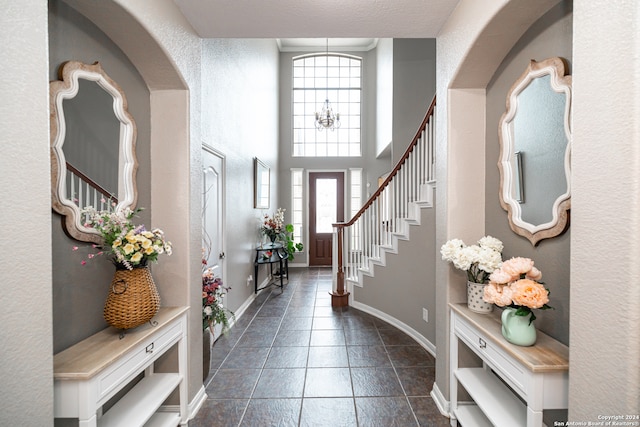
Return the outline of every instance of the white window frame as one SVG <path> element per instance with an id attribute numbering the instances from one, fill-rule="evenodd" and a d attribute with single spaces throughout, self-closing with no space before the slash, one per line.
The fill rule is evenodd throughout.
<path id="1" fill-rule="evenodd" d="M 292 134 L 291 149 L 292 157 L 362 157 L 362 82 L 363 58 L 353 55 L 323 52 L 292 57 Z M 331 102 L 333 111 L 340 114 L 341 127 L 334 130 L 317 130 L 315 126 L 315 112 L 319 112 L 326 98 Z"/>
<path id="2" fill-rule="evenodd" d="M 291 176 L 291 223 L 294 228 L 294 233 L 293 238 L 295 242 L 299 242 L 304 244 L 304 218 L 305 212 L 304 205 L 305 196 L 304 169 L 302 168 L 290 168 Z M 297 180 L 300 184 L 295 184 Z"/>

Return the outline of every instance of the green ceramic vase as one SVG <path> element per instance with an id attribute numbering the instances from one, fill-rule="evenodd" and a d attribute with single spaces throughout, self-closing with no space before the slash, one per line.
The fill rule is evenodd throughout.
<path id="1" fill-rule="evenodd" d="M 501 318 L 502 324 L 502 334 L 507 341 L 513 344 L 521 346 L 531 346 L 535 344 L 537 336 L 534 322 L 530 322 L 531 313 L 526 316 L 518 316 L 515 314 L 517 310 L 511 307 L 504 308 Z"/>

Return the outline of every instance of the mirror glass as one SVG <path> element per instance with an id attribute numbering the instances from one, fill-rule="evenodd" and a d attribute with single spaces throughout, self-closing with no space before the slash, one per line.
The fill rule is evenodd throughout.
<path id="1" fill-rule="evenodd" d="M 270 168 L 257 158 L 254 158 L 254 208 L 265 209 L 269 209 L 270 185 Z"/>
<path id="2" fill-rule="evenodd" d="M 99 234 L 91 228 L 84 226 L 85 220 L 81 212 L 85 208 L 91 206 L 98 210 L 116 210 L 134 207 L 137 197 L 135 182 L 137 163 L 135 152 L 136 127 L 132 117 L 128 112 L 126 98 L 119 86 L 107 76 L 99 63 L 89 65 L 70 60 L 61 67 L 61 80 L 50 83 L 51 121 L 52 182 L 52 208 L 64 217 L 64 226 L 67 234 L 80 241 L 99 242 Z"/>
<path id="3" fill-rule="evenodd" d="M 556 236 L 566 229 L 570 204 L 570 144 L 571 136 L 570 123 L 571 77 L 565 75 L 565 64 L 561 58 L 551 58 L 541 62 L 532 61 L 526 71 L 512 87 L 507 97 L 507 111 L 503 114 L 500 124 L 501 157 L 499 165 L 501 176 L 500 202 L 509 215 L 509 222 L 513 231 L 527 238 L 535 245 L 542 239 Z"/>

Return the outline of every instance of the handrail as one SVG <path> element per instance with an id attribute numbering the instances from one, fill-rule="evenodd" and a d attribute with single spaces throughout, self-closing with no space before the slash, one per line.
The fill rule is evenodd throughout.
<path id="1" fill-rule="evenodd" d="M 346 222 L 336 223 L 332 225 L 335 227 L 347 227 L 353 225 L 355 222 L 375 201 L 397 174 L 406 160 L 414 149 L 433 114 L 436 103 L 436 98 L 434 97 L 416 134 L 403 155 L 388 176 L 358 212 L 354 215 L 352 219 L 345 223 Z"/>
<path id="2" fill-rule="evenodd" d="M 434 124 L 430 122 L 434 116 L 436 101 L 434 97 L 416 134 L 404 153 L 387 177 L 368 200 L 348 222 L 333 223 L 334 232 L 333 245 L 333 267 L 335 275 L 335 281 L 332 293 L 332 307 L 340 307 L 348 305 L 349 293 L 345 289 L 345 271 L 344 260 L 345 252 L 350 261 L 348 268 L 351 272 L 355 266 L 362 266 L 365 260 L 379 257 L 380 248 L 391 240 L 390 234 L 398 231 L 398 220 L 406 217 L 411 202 L 416 202 L 423 185 L 433 181 L 433 165 L 435 160 L 434 145 Z M 382 221 L 380 216 L 384 214 L 386 208 L 394 214 Z M 389 194 L 398 193 L 395 199 L 389 200 Z M 345 229 L 350 235 L 345 239 Z M 426 130 L 430 126 L 431 134 Z M 389 187 L 389 191 L 384 191 Z"/>
<path id="3" fill-rule="evenodd" d="M 105 189 L 99 184 L 94 181 L 89 177 L 68 162 L 66 162 L 67 169 L 71 171 L 74 175 L 78 177 L 90 187 L 100 192 L 104 196 L 108 196 L 109 200 L 117 204 L 118 202 L 117 198 L 107 190 Z"/>

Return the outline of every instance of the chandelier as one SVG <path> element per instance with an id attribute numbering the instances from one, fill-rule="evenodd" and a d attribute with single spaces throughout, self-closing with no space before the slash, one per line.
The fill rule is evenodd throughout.
<path id="1" fill-rule="evenodd" d="M 340 127 L 340 114 L 333 111 L 331 104 L 328 98 L 328 73 L 329 69 L 328 64 L 328 37 L 326 40 L 326 82 L 325 86 L 326 92 L 326 98 L 323 104 L 321 111 L 315 113 L 315 125 L 317 130 L 320 131 L 324 129 L 334 130 Z"/>

